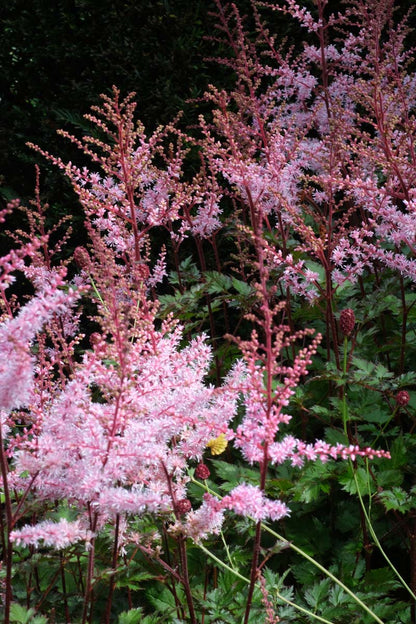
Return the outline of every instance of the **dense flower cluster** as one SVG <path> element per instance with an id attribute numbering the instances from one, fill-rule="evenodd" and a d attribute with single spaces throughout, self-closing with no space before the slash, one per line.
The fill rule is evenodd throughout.
<path id="1" fill-rule="evenodd" d="M 387 451 L 360 447 L 344 422 L 345 443 L 307 442 L 283 431 L 293 418 L 292 401 L 321 349 L 341 380 L 339 333 L 351 337 L 356 325 L 352 308 L 339 309 L 336 296 L 344 282 L 353 282 L 367 270 L 375 274 L 380 263 L 415 281 L 416 156 L 414 151 L 416 86 L 415 76 L 405 77 L 404 29 L 383 31 L 391 16 L 385 2 L 379 12 L 385 24 L 375 39 L 368 4 L 355 1 L 348 12 L 324 20 L 325 0 L 317 0 L 318 17 L 291 0 L 269 7 L 290 13 L 318 39 L 319 47 L 307 44 L 296 59 L 277 49 L 257 14 L 258 43 L 267 49 L 266 62 L 247 41 L 236 6 L 219 9 L 221 30 L 232 42 L 235 59 L 226 62 L 238 72 L 238 86 L 229 95 L 212 87 L 206 97 L 213 105 L 212 123 L 200 119 L 201 138 L 198 143 L 172 125 L 147 136 L 142 125 L 135 123 L 132 96 L 121 102 L 118 90 L 88 117 L 108 139 L 108 144 L 91 135 L 80 141 L 64 132 L 94 163 L 99 171 L 78 168 L 39 150 L 66 173 L 84 209 L 89 243 L 74 250 L 75 275 L 68 281 L 65 267 L 48 252 L 48 236 L 35 231 L 37 222 L 45 224 L 42 212 L 30 221 L 32 239 L 0 260 L 0 285 L 5 313 L 0 326 L 0 405 L 1 477 L 11 543 L 62 548 L 79 541 L 88 542 L 91 554 L 99 531 L 117 526 L 114 562 L 129 538 L 148 557 L 152 547 L 130 525 L 147 514 L 162 522 L 166 534 L 177 540 L 185 590 L 184 540 L 188 537 L 198 543 L 221 530 L 227 512 L 252 518 L 257 524 L 252 563 L 251 593 L 259 571 L 260 523 L 264 520 L 278 521 L 291 513 L 286 502 L 265 496 L 268 469 L 284 463 L 301 468 L 305 461 L 391 457 Z M 207 382 L 214 356 L 207 335 L 181 326 L 171 315 L 161 315 L 156 290 L 167 274 L 168 243 L 178 269 L 178 253 L 184 239 L 193 235 L 202 269 L 206 271 L 202 241 L 212 246 L 216 263 L 221 264 L 216 243 L 225 197 L 231 201 L 237 250 L 231 285 L 247 285 L 249 294 L 238 325 L 251 325 L 244 337 L 229 334 L 241 353 L 223 380 L 217 370 L 217 385 Z M 196 478 L 206 480 L 212 475 L 203 457 L 209 450 L 215 466 L 216 456 L 229 451 L 259 469 L 259 485 L 239 482 L 221 498 L 207 492 L 199 505 L 189 487 L 193 467 Z M 34 526 L 23 523 L 25 501 L 70 505 L 75 521 L 40 519 Z M 293 297 L 301 297 L 321 310 L 327 337 L 298 325 L 292 314 Z M 6 292 L 20 270 L 32 282 L 36 294 L 18 310 Z M 202 167 L 191 179 L 184 172 L 189 145 L 199 145 Z M 85 338 L 79 328 L 82 296 L 88 299 L 94 331 Z M 167 231 L 166 244 L 155 249 L 151 230 Z M 205 290 L 212 341 L 216 340 L 210 296 Z M 397 407 L 406 407 L 411 397 L 403 389 L 396 394 Z M 336 45 L 327 43 L 327 35 L 334 26 L 340 35 Z M 10 491 L 20 493 L 16 513 L 12 508 Z M 181 296 L 186 290 L 176 271 Z M 224 308 L 230 300 L 221 293 Z"/>
<path id="2" fill-rule="evenodd" d="M 353 309 L 348 308 L 341 311 L 340 318 L 340 322 L 339 320 L 341 332 L 346 336 L 350 336 L 353 331 L 355 324 L 355 315 Z"/>
<path id="3" fill-rule="evenodd" d="M 39 499 L 67 500 L 81 508 L 92 508 L 102 523 L 116 514 L 168 513 L 180 509 L 184 513 L 182 501 L 186 499 L 187 461 L 200 459 L 209 440 L 221 433 L 232 435 L 229 424 L 236 410 L 237 392 L 241 370 L 237 365 L 221 389 L 203 383 L 211 358 L 210 350 L 201 336 L 182 350 L 178 349 L 181 336 L 178 328 L 170 332 L 153 331 L 149 328 L 148 338 L 126 347 L 121 362 L 108 361 L 116 355 L 101 342 L 93 351 L 86 354 L 74 377 L 59 394 L 42 408 L 39 435 L 15 456 L 14 470 L 9 474 L 9 484 L 22 488 L 31 481 Z M 25 530 L 14 533 L 14 537 L 30 534 Z M 93 400 L 99 389 L 102 394 L 101 401 Z"/>

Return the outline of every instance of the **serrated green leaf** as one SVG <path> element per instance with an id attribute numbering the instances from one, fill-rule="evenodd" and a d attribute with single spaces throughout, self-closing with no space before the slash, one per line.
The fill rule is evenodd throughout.
<path id="1" fill-rule="evenodd" d="M 134 590 L 140 589 L 143 585 L 143 581 L 149 580 L 154 578 L 154 574 L 149 573 L 151 572 L 141 571 L 143 572 L 137 572 L 131 575 L 128 574 L 124 577 L 118 579 L 115 586 L 119 588 L 123 587 L 127 587 L 130 589 L 136 589 Z"/>
<path id="2" fill-rule="evenodd" d="M 407 463 L 408 453 L 404 437 L 402 436 L 397 436 L 393 441 L 390 449 L 391 459 L 391 466 L 394 468 L 399 468 L 403 466 Z"/>
<path id="3" fill-rule="evenodd" d="M 216 294 L 225 293 L 229 291 L 232 285 L 232 281 L 230 277 L 224 274 L 220 273 L 216 271 L 208 271 L 204 273 L 204 277 L 208 293 L 213 295 Z"/>
<path id="4" fill-rule="evenodd" d="M 14 624 L 31 624 L 35 615 L 35 610 L 32 608 L 28 609 L 25 607 L 17 603 L 12 603 L 10 607 L 10 622 Z M 46 624 L 47 619 L 40 615 L 41 619 L 37 624 Z"/>
<path id="5" fill-rule="evenodd" d="M 141 624 L 143 621 L 143 612 L 142 608 L 137 608 L 127 611 L 123 612 L 119 615 L 118 624 Z"/>
<path id="6" fill-rule="evenodd" d="M 233 277 L 231 281 L 232 281 L 232 285 L 239 294 L 244 296 L 247 297 L 253 294 L 253 289 L 251 285 L 246 282 L 237 279 Z"/>
<path id="7" fill-rule="evenodd" d="M 322 603 L 326 599 L 328 595 L 328 591 L 330 584 L 330 579 L 325 579 L 320 582 L 314 584 L 312 588 L 307 589 L 304 594 L 304 597 L 308 605 L 315 610 L 321 607 Z"/>
<path id="8" fill-rule="evenodd" d="M 373 493 L 375 487 L 372 480 L 369 480 L 367 471 L 363 468 L 359 468 L 354 471 L 348 464 L 347 473 L 339 477 L 339 482 L 343 485 L 342 489 L 351 494 L 357 494 L 357 485 L 361 496 L 365 496 L 369 494 L 368 490 L 370 486 L 370 493 Z"/>
<path id="9" fill-rule="evenodd" d="M 396 469 L 387 469 L 381 470 L 378 474 L 378 485 L 382 487 L 389 487 L 398 486 L 402 484 L 404 476 L 402 472 Z"/>
<path id="10" fill-rule="evenodd" d="M 407 493 L 400 487 L 394 487 L 389 490 L 384 490 L 378 494 L 378 498 L 382 503 L 385 507 L 387 511 L 393 510 L 397 510 L 401 513 L 406 513 L 410 509 L 416 507 L 416 499 L 412 500 L 412 497 L 409 497 Z"/>
<path id="11" fill-rule="evenodd" d="M 174 613 L 176 609 L 176 602 L 172 592 L 165 587 L 160 588 L 160 585 L 156 585 L 146 590 L 146 596 L 149 601 L 156 610 L 163 614 L 170 615 Z M 176 587 L 175 590 L 177 599 L 183 599 L 183 591 L 181 587 Z"/>
<path id="12" fill-rule="evenodd" d="M 329 592 L 329 601 L 332 605 L 337 606 L 346 602 L 349 600 L 349 597 L 343 589 L 343 588 L 336 584 L 333 584 Z"/>

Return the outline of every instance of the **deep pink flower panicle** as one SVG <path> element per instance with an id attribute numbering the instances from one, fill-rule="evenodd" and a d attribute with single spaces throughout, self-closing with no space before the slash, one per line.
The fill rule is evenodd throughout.
<path id="1" fill-rule="evenodd" d="M 243 483 L 234 488 L 231 492 L 220 500 L 208 495 L 205 496 L 205 502 L 211 505 L 216 512 L 228 509 L 239 515 L 250 517 L 257 521 L 268 519 L 273 520 L 278 520 L 290 514 L 288 507 L 281 501 L 267 499 L 262 491 L 256 486 L 248 485 Z"/>

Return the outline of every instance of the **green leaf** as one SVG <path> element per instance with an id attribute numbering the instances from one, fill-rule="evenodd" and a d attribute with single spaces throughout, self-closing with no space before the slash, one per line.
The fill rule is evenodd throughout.
<path id="1" fill-rule="evenodd" d="M 304 598 L 309 606 L 316 610 L 322 606 L 322 602 L 326 599 L 328 595 L 328 591 L 330 584 L 330 579 L 327 578 L 318 583 L 314 584 L 312 588 L 306 590 L 304 594 Z"/>
<path id="2" fill-rule="evenodd" d="M 253 294 L 253 289 L 251 285 L 247 283 L 237 279 L 233 277 L 232 280 L 232 284 L 239 294 L 240 294 L 247 297 Z"/>
<path id="3" fill-rule="evenodd" d="M 402 484 L 404 476 L 402 472 L 398 470 L 394 469 L 387 469 L 379 472 L 378 475 L 378 485 L 382 487 L 387 487 L 398 486 Z"/>
<path id="4" fill-rule="evenodd" d="M 339 481 L 342 485 L 344 490 L 350 494 L 357 494 L 357 484 L 359 492 L 363 496 L 369 495 L 369 486 L 371 494 L 374 490 L 374 486 L 373 481 L 368 479 L 368 472 L 363 468 L 359 468 L 353 471 L 350 464 L 347 469 L 347 473 L 339 477 Z"/>
<path id="5" fill-rule="evenodd" d="M 29 609 L 17 603 L 12 603 L 10 609 L 10 622 L 14 624 L 47 624 L 47 618 L 41 615 L 35 615 L 35 609 L 31 608 Z"/>
<path id="6" fill-rule="evenodd" d="M 332 605 L 337 606 L 346 602 L 351 599 L 346 593 L 343 588 L 336 584 L 333 584 L 329 592 L 329 601 Z"/>
<path id="7" fill-rule="evenodd" d="M 120 578 L 116 583 L 116 587 L 120 588 L 123 587 L 127 587 L 132 590 L 137 590 L 143 588 L 143 581 L 152 579 L 154 578 L 154 574 L 144 571 L 142 571 L 129 575 L 128 571 L 127 574 L 124 578 Z"/>
<path id="8" fill-rule="evenodd" d="M 385 507 L 387 511 L 394 510 L 398 511 L 401 513 L 405 513 L 411 509 L 416 507 L 416 498 L 410 496 L 400 487 L 394 487 L 390 490 L 384 490 L 378 494 L 378 498 L 382 503 Z"/>
<path id="9" fill-rule="evenodd" d="M 171 615 L 175 613 L 176 609 L 176 605 L 175 598 L 172 593 L 166 587 L 162 587 L 158 584 L 150 588 L 146 593 L 147 598 L 154 608 L 162 614 L 167 615 Z M 182 602 L 183 596 L 183 590 L 179 587 L 175 587 L 176 595 L 178 599 Z"/>
<path id="10" fill-rule="evenodd" d="M 140 624 L 143 620 L 143 612 L 142 608 L 137 608 L 127 611 L 123 612 L 119 615 L 118 624 Z"/>
<path id="11" fill-rule="evenodd" d="M 230 277 L 216 271 L 206 271 L 204 275 L 208 293 L 213 295 L 222 293 L 227 292 L 231 289 L 232 281 Z"/>
<path id="12" fill-rule="evenodd" d="M 405 442 L 404 436 L 397 436 L 393 441 L 390 449 L 391 459 L 390 463 L 392 468 L 399 468 L 404 466 L 407 464 L 408 454 L 407 448 Z"/>

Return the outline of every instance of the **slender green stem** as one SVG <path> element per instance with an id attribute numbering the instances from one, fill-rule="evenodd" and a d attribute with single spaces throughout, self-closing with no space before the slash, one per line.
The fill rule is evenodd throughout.
<path id="1" fill-rule="evenodd" d="M 339 579 L 323 566 L 300 548 L 277 533 L 265 524 L 261 523 L 262 529 L 270 534 L 307 560 L 311 563 L 335 583 L 339 586 L 365 611 L 379 624 L 384 624 L 382 620 L 351 590 Z M 216 493 L 206 485 L 196 480 L 191 475 L 191 480 L 205 490 L 218 498 L 223 498 Z M 218 561 L 223 567 L 227 567 L 230 571 L 235 572 L 234 570 L 219 560 Z M 198 546 L 205 551 L 201 544 Z"/>
<path id="2" fill-rule="evenodd" d="M 358 496 L 363 514 L 371 536 L 382 555 L 394 573 L 416 602 L 416 596 L 395 567 L 383 548 L 377 536 L 372 524 L 370 516 L 371 510 L 371 491 L 370 486 L 368 483 L 369 507 L 369 511 L 365 506 L 353 462 L 349 460 Z M 345 434 L 347 435 L 347 423 L 348 415 L 346 398 L 345 387 L 344 388 L 342 403 L 342 414 Z M 343 372 L 345 377 L 347 370 L 347 347 L 348 339 L 346 335 L 344 338 L 344 351 Z"/>
<path id="3" fill-rule="evenodd" d="M 199 544 L 199 548 L 208 556 L 218 564 L 218 565 L 234 574 L 238 578 L 244 581 L 245 583 L 250 584 L 250 579 L 249 579 L 241 574 L 235 569 L 231 567 L 226 564 L 214 554 L 201 544 Z M 327 619 L 321 617 L 289 600 L 280 594 L 278 590 L 274 589 L 276 596 L 281 600 L 287 604 L 307 615 L 325 624 L 335 624 Z"/>
<path id="4" fill-rule="evenodd" d="M 386 553 L 383 548 L 374 530 L 370 517 L 363 500 L 359 485 L 354 468 L 352 465 L 353 475 L 358 495 L 362 509 L 364 515 L 368 526 L 369 531 L 376 545 L 385 559 L 387 563 L 393 571 L 394 573 L 415 601 L 416 601 L 416 596 L 395 567 Z M 370 489 L 369 494 L 370 496 Z"/>
<path id="5" fill-rule="evenodd" d="M 94 292 L 98 299 L 105 309 L 107 309 L 107 307 L 91 275 L 90 276 L 90 281 L 93 288 Z"/>
<path id="6" fill-rule="evenodd" d="M 281 595 L 277 590 L 275 590 L 276 596 L 287 604 L 298 610 L 303 613 L 325 624 L 334 624 L 334 623 L 322 617 L 317 615 L 310 611 L 300 606 Z"/>
<path id="7" fill-rule="evenodd" d="M 198 547 L 221 567 L 231 572 L 238 578 L 242 580 L 249 585 L 250 580 L 246 577 L 241 574 L 235 569 L 225 563 L 220 559 L 213 553 L 200 543 L 198 543 Z"/>
<path id="8" fill-rule="evenodd" d="M 310 562 L 343 589 L 364 610 L 379 624 L 384 624 L 382 620 L 351 590 L 339 579 L 327 569 L 301 549 L 291 542 L 288 542 L 285 538 L 274 531 L 266 525 L 262 524 L 262 528 L 267 532 L 279 540 L 283 542 L 294 551 Z"/>
<path id="9" fill-rule="evenodd" d="M 228 561 L 229 561 L 231 566 L 234 570 L 236 569 L 229 550 L 228 545 L 226 541 L 222 529 L 220 532 L 220 536 L 224 546 L 227 556 Z"/>

